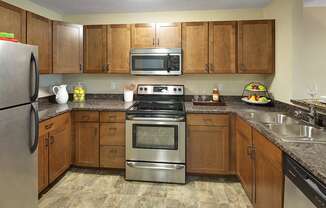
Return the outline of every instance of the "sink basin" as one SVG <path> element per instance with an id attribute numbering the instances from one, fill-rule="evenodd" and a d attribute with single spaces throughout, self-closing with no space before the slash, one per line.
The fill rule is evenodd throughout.
<path id="1" fill-rule="evenodd" d="M 261 112 L 250 112 L 246 114 L 248 118 L 255 121 L 260 122 L 266 125 L 272 125 L 291 124 L 297 124 L 300 122 L 296 120 L 291 118 L 284 114 L 277 112 L 267 112 L 269 113 Z"/>
<path id="2" fill-rule="evenodd" d="M 270 129 L 277 134 L 281 136 L 283 141 L 287 142 L 291 142 L 312 143 L 326 143 L 326 131 L 322 129 L 320 129 L 305 125 L 301 125 L 295 124 L 297 125 L 267 125 L 269 129 Z"/>

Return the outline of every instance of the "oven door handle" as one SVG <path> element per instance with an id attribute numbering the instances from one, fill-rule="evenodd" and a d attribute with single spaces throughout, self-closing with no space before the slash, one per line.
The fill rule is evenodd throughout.
<path id="1" fill-rule="evenodd" d="M 184 167 L 184 165 L 172 164 L 170 164 L 162 166 L 161 165 L 159 166 L 154 166 L 137 164 L 136 162 L 127 162 L 127 164 L 129 167 L 141 169 L 147 169 L 164 170 L 176 170 L 183 169 Z"/>
<path id="2" fill-rule="evenodd" d="M 175 121 L 173 122 L 184 121 L 185 119 L 186 118 L 182 116 L 174 118 L 170 118 L 158 117 L 159 118 L 153 117 L 144 117 L 132 116 L 128 116 L 126 117 L 130 120 L 141 121 Z"/>

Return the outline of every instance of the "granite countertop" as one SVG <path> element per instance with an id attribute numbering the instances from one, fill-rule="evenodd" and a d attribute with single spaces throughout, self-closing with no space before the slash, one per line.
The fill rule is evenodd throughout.
<path id="1" fill-rule="evenodd" d="M 134 104 L 132 103 L 134 102 L 125 102 L 121 100 L 101 99 L 89 99 L 83 103 L 79 103 L 69 102 L 66 104 L 55 104 L 47 102 L 40 102 L 39 105 L 39 113 L 40 121 L 43 121 L 61 114 L 67 112 L 74 110 L 86 110 L 107 111 L 125 111 Z"/>
<path id="2" fill-rule="evenodd" d="M 245 120 L 260 133 L 261 133 L 274 144 L 280 148 L 281 150 L 289 155 L 307 169 L 311 171 L 316 176 L 324 183 L 326 184 L 326 144 L 315 144 L 291 143 L 282 141 L 281 137 L 262 124 L 250 118 L 248 112 L 283 112 L 287 110 L 274 107 L 264 107 L 248 105 L 244 103 L 232 101 L 230 102 L 226 102 L 226 106 L 195 106 L 190 102 L 185 102 L 185 109 L 187 113 L 232 113 L 236 114 Z M 126 103 L 120 100 L 96 99 L 90 99 L 83 103 L 74 103 L 70 102 L 64 105 L 45 103 L 40 103 L 39 106 L 40 120 L 42 121 L 71 110 L 86 110 L 109 111 L 125 111 L 134 103 Z"/>

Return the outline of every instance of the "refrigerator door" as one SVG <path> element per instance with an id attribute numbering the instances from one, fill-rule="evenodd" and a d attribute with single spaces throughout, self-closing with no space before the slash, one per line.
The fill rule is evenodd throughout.
<path id="1" fill-rule="evenodd" d="M 0 41 L 0 64 L 1 68 L 0 73 L 0 110 L 8 107 L 13 106 L 29 103 L 34 101 L 37 99 L 38 87 L 38 82 L 39 78 L 37 66 L 38 60 L 38 47 L 19 43 L 13 43 L 4 41 Z"/>
<path id="2" fill-rule="evenodd" d="M 0 208 L 36 208 L 38 201 L 37 178 L 37 142 L 38 132 L 37 109 L 34 105 L 36 104 L 28 104 L 3 110 L 0 110 L 0 168 L 1 166 L 0 175 Z"/>

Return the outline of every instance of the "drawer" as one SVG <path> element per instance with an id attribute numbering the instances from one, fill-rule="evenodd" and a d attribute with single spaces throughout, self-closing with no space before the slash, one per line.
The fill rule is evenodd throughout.
<path id="1" fill-rule="evenodd" d="M 100 121 L 103 122 L 120 123 L 125 123 L 125 113 L 123 112 L 101 112 L 100 115 Z"/>
<path id="2" fill-rule="evenodd" d="M 99 120 L 99 112 L 95 111 L 75 111 L 77 112 L 73 112 L 74 117 L 74 121 L 81 122 L 98 122 Z"/>
<path id="3" fill-rule="evenodd" d="M 229 115 L 225 114 L 216 115 L 210 114 L 190 114 L 188 115 L 187 116 L 187 125 L 191 125 L 210 126 L 228 126 L 229 124 Z"/>
<path id="4" fill-rule="evenodd" d="M 100 167 L 107 168 L 117 168 L 121 169 L 125 168 L 125 147 L 123 146 L 101 146 L 100 149 Z"/>
<path id="5" fill-rule="evenodd" d="M 241 134 L 248 139 L 251 139 L 252 137 L 252 129 L 250 125 L 245 121 L 239 117 L 237 117 L 236 122 L 236 129 L 237 133 L 240 133 Z"/>
<path id="6" fill-rule="evenodd" d="M 123 123 L 101 123 L 100 126 L 100 144 L 103 145 L 119 145 L 124 146 L 125 144 L 125 124 Z"/>
<path id="7" fill-rule="evenodd" d="M 39 124 L 39 135 L 41 136 L 50 132 L 59 129 L 57 128 L 61 128 L 70 122 L 70 112 L 59 115 L 53 118 L 43 121 Z"/>
<path id="8" fill-rule="evenodd" d="M 276 146 L 272 143 L 266 138 L 258 132 L 255 130 L 254 129 L 253 134 L 254 145 L 256 149 L 256 152 L 260 151 L 260 154 L 265 155 L 263 156 L 274 164 L 279 166 L 281 169 L 282 165 L 282 151 Z"/>

